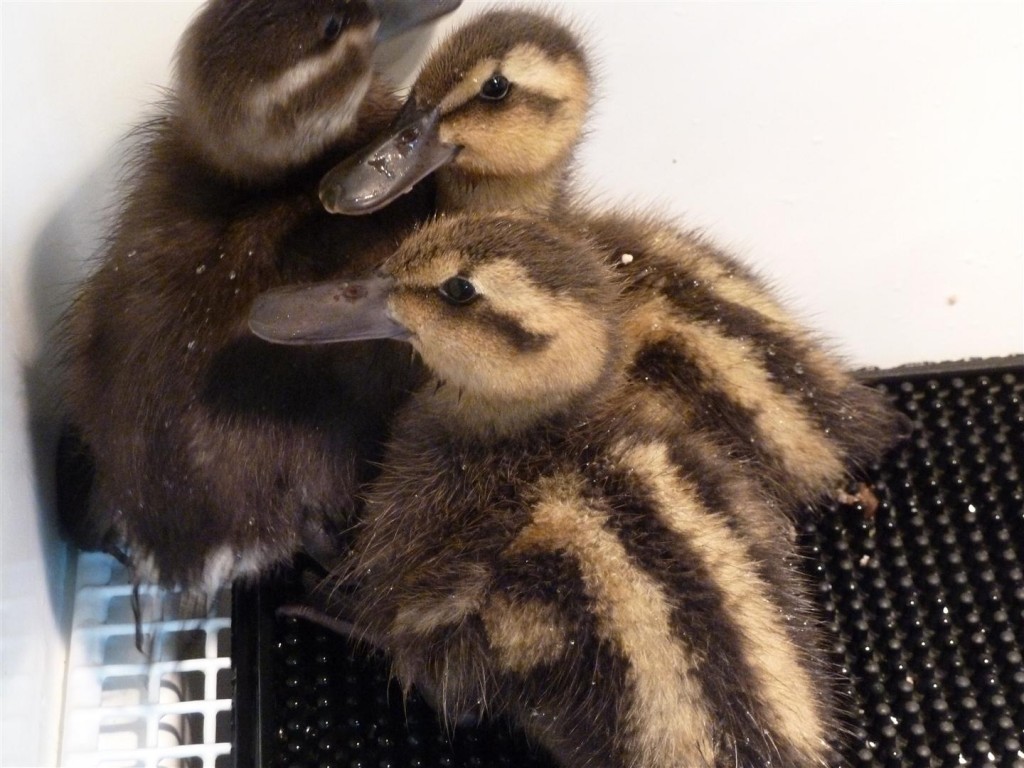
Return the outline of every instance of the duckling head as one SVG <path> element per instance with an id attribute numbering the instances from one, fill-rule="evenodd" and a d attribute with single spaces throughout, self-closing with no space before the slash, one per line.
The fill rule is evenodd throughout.
<path id="1" fill-rule="evenodd" d="M 368 213 L 382 208 L 428 174 L 437 170 L 440 210 L 546 209 L 557 196 L 567 175 L 574 149 L 580 140 L 591 97 L 591 74 L 586 55 L 572 29 L 549 15 L 527 11 L 491 11 L 478 16 L 447 39 L 425 64 L 392 133 L 332 170 L 321 182 L 321 200 L 329 211 L 348 214 Z"/>
<path id="2" fill-rule="evenodd" d="M 466 215 L 441 218 L 408 238 L 370 280 L 277 289 L 262 295 L 253 305 L 249 326 L 260 337 L 275 343 L 301 344 L 391 338 L 411 343 L 436 381 L 421 392 L 422 400 L 467 428 L 498 433 L 515 432 L 587 398 L 609 374 L 618 351 L 614 320 L 616 288 L 590 243 L 562 233 L 546 222 L 523 216 Z"/>
<path id="3" fill-rule="evenodd" d="M 435 0 L 418 4 L 395 0 L 209 0 L 184 34 L 177 53 L 175 77 L 175 110 L 187 139 L 210 166 L 238 182 L 272 180 L 319 157 L 327 148 L 351 135 L 362 103 L 374 81 L 371 58 L 377 42 L 457 8 L 462 0 Z"/>

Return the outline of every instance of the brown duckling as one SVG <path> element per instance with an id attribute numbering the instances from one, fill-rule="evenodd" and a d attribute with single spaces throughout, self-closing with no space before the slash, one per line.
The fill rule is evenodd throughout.
<path id="1" fill-rule="evenodd" d="M 72 492 L 89 487 L 89 501 L 65 502 L 61 515 L 77 545 L 124 553 L 139 580 L 203 590 L 237 576 L 254 575 L 290 558 L 301 545 L 334 547 L 330 532 L 349 523 L 356 486 L 368 476 L 389 414 L 417 379 L 406 349 L 383 341 L 332 350 L 286 349 L 261 342 L 248 334 L 246 320 L 253 297 L 276 285 L 361 273 L 385 257 L 429 206 L 422 194 L 367 219 L 344 219 L 325 214 L 316 197 L 316 183 L 329 167 L 391 124 L 399 106 L 388 85 L 373 73 L 372 54 L 382 33 L 375 7 L 382 9 L 389 34 L 453 9 L 459 2 L 402 3 L 384 0 L 210 0 L 185 32 L 177 57 L 175 86 L 161 114 L 138 130 L 141 144 L 130 167 L 124 201 L 95 272 L 86 280 L 66 319 L 66 398 L 72 429 L 64 446 L 79 444 L 80 461 L 66 460 Z"/>
<path id="2" fill-rule="evenodd" d="M 757 474 L 717 460 L 701 434 L 650 421 L 637 405 L 620 315 L 630 305 L 602 249 L 573 231 L 519 215 L 485 213 L 444 217 L 408 238 L 372 279 L 275 290 L 256 300 L 250 324 L 258 336 L 287 345 L 386 338 L 408 342 L 427 367 L 430 378 L 397 413 L 381 476 L 371 485 L 351 553 L 339 572 L 325 580 L 314 600 L 345 629 L 388 652 L 400 683 L 423 689 L 451 725 L 470 712 L 511 717 L 568 768 L 677 768 L 681 766 L 812 766 L 826 763 L 831 725 L 827 688 L 815 659 L 815 637 L 785 534 L 757 486 Z"/>
<path id="3" fill-rule="evenodd" d="M 860 384 L 811 332 L 794 320 L 762 279 L 702 237 L 650 216 L 622 212 L 596 213 L 574 200 L 568 183 L 574 149 L 581 137 L 593 83 L 586 54 L 571 28 L 544 14 L 520 11 L 483 13 L 456 32 L 426 61 L 395 131 L 326 175 L 320 193 L 327 209 L 357 214 L 380 209 L 408 187 L 408 182 L 436 170 L 438 210 L 540 210 L 562 223 L 571 221 L 603 246 L 631 301 L 622 320 L 633 352 L 630 376 L 644 391 L 645 406 L 652 419 L 681 419 L 712 437 L 731 457 L 763 478 L 766 488 L 788 510 L 841 488 L 848 469 L 876 460 L 900 432 L 900 418 L 879 393 Z"/>

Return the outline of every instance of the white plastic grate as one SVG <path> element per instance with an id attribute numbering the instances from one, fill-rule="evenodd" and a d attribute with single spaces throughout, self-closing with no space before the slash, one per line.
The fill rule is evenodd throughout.
<path id="1" fill-rule="evenodd" d="M 233 679 L 230 654 L 231 629 L 229 592 L 220 593 L 205 619 L 182 618 L 180 594 L 145 589 L 139 596 L 144 631 L 143 654 L 136 647 L 136 628 L 132 590 L 126 569 L 106 554 L 82 553 L 78 558 L 74 612 L 68 660 L 62 747 L 63 768 L 230 768 Z"/>

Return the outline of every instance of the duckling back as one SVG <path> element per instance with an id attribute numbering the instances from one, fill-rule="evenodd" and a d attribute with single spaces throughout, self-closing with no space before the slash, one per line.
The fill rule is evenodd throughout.
<path id="1" fill-rule="evenodd" d="M 592 242 L 540 220 L 490 215 L 447 217 L 411 236 L 380 270 L 385 290 L 348 282 L 341 297 L 328 292 L 282 293 L 256 305 L 255 327 L 268 338 L 302 342 L 290 329 L 294 312 L 323 317 L 335 340 L 366 337 L 369 328 L 413 344 L 432 377 L 398 413 L 380 477 L 372 485 L 350 557 L 321 587 L 322 607 L 353 621 L 354 633 L 387 650 L 401 683 L 422 688 L 452 723 L 469 711 L 509 715 L 567 766 L 818 765 L 828 758 L 829 701 L 815 654 L 816 639 L 783 528 L 765 501 L 758 482 L 708 448 L 706 436 L 651 423 L 637 407 L 620 341 L 622 300 L 612 269 Z M 570 337 L 561 366 L 547 370 L 542 361 Z M 546 411 L 536 407 L 537 386 L 557 396 Z M 539 362 L 546 372 L 539 383 L 528 378 Z M 366 305 L 382 320 L 369 320 Z"/>
<path id="2" fill-rule="evenodd" d="M 675 226 L 652 217 L 612 212 L 585 215 L 583 227 L 603 245 L 607 258 L 619 276 L 631 305 L 623 320 L 632 353 L 629 377 L 650 418 L 658 421 L 679 422 L 710 437 L 733 460 L 755 472 L 782 509 L 790 512 L 840 490 L 848 473 L 878 459 L 904 430 L 902 419 L 882 393 L 860 384 L 816 334 L 797 321 L 757 274 L 701 236 L 680 232 Z"/>
<path id="3" fill-rule="evenodd" d="M 456 439 L 442 446 L 400 429 L 385 458 L 386 471 L 375 485 L 342 583 L 355 588 L 344 599 L 326 602 L 326 609 L 354 619 L 355 632 L 387 650 L 400 683 L 422 689 L 451 724 L 468 713 L 509 716 L 566 766 L 808 766 L 825 764 L 832 725 L 828 677 L 817 660 L 818 640 L 786 540 L 752 482 L 736 478 L 732 466 L 711 458 L 699 438 L 666 443 L 631 419 L 609 415 L 574 431 L 574 422 L 561 422 L 486 445 Z M 328 579 L 321 589 L 337 596 L 338 580 Z"/>

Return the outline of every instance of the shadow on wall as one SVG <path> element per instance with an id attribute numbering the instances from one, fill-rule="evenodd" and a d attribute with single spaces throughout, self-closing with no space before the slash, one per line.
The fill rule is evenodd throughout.
<path id="1" fill-rule="evenodd" d="M 74 581 L 73 568 L 63 567 L 69 553 L 65 535 L 57 520 L 56 464 L 57 444 L 64 416 L 61 399 L 63 342 L 62 329 L 65 314 L 93 260 L 101 252 L 103 238 L 116 210 L 116 188 L 126 151 L 130 151 L 131 144 L 126 140 L 117 149 L 109 152 L 97 169 L 86 177 L 43 228 L 33 245 L 29 270 L 29 309 L 33 326 L 40 341 L 36 359 L 23 361 L 22 378 L 27 406 L 40 536 L 46 561 L 47 588 L 54 617 L 59 626 L 66 629 L 69 623 Z"/>
<path id="2" fill-rule="evenodd" d="M 125 163 L 137 145 L 138 138 L 129 135 L 105 156 L 98 168 L 86 177 L 43 228 L 32 249 L 29 280 L 31 321 L 41 341 L 36 359 L 23 362 L 22 377 L 27 402 L 39 526 L 46 559 L 50 605 L 58 624 L 66 628 L 70 610 L 69 600 L 74 574 L 63 566 L 68 553 L 66 532 L 58 522 L 56 460 L 58 443 L 64 422 L 64 410 L 61 402 L 64 317 L 82 281 L 102 256 L 105 235 L 116 219 L 119 196 L 130 176 L 124 174 Z M 392 82 L 402 85 L 411 82 L 433 38 L 429 30 L 400 37 L 382 46 L 378 55 L 380 66 Z M 76 478 L 62 487 L 79 502 L 68 507 L 78 513 L 85 509 L 87 484 Z"/>

